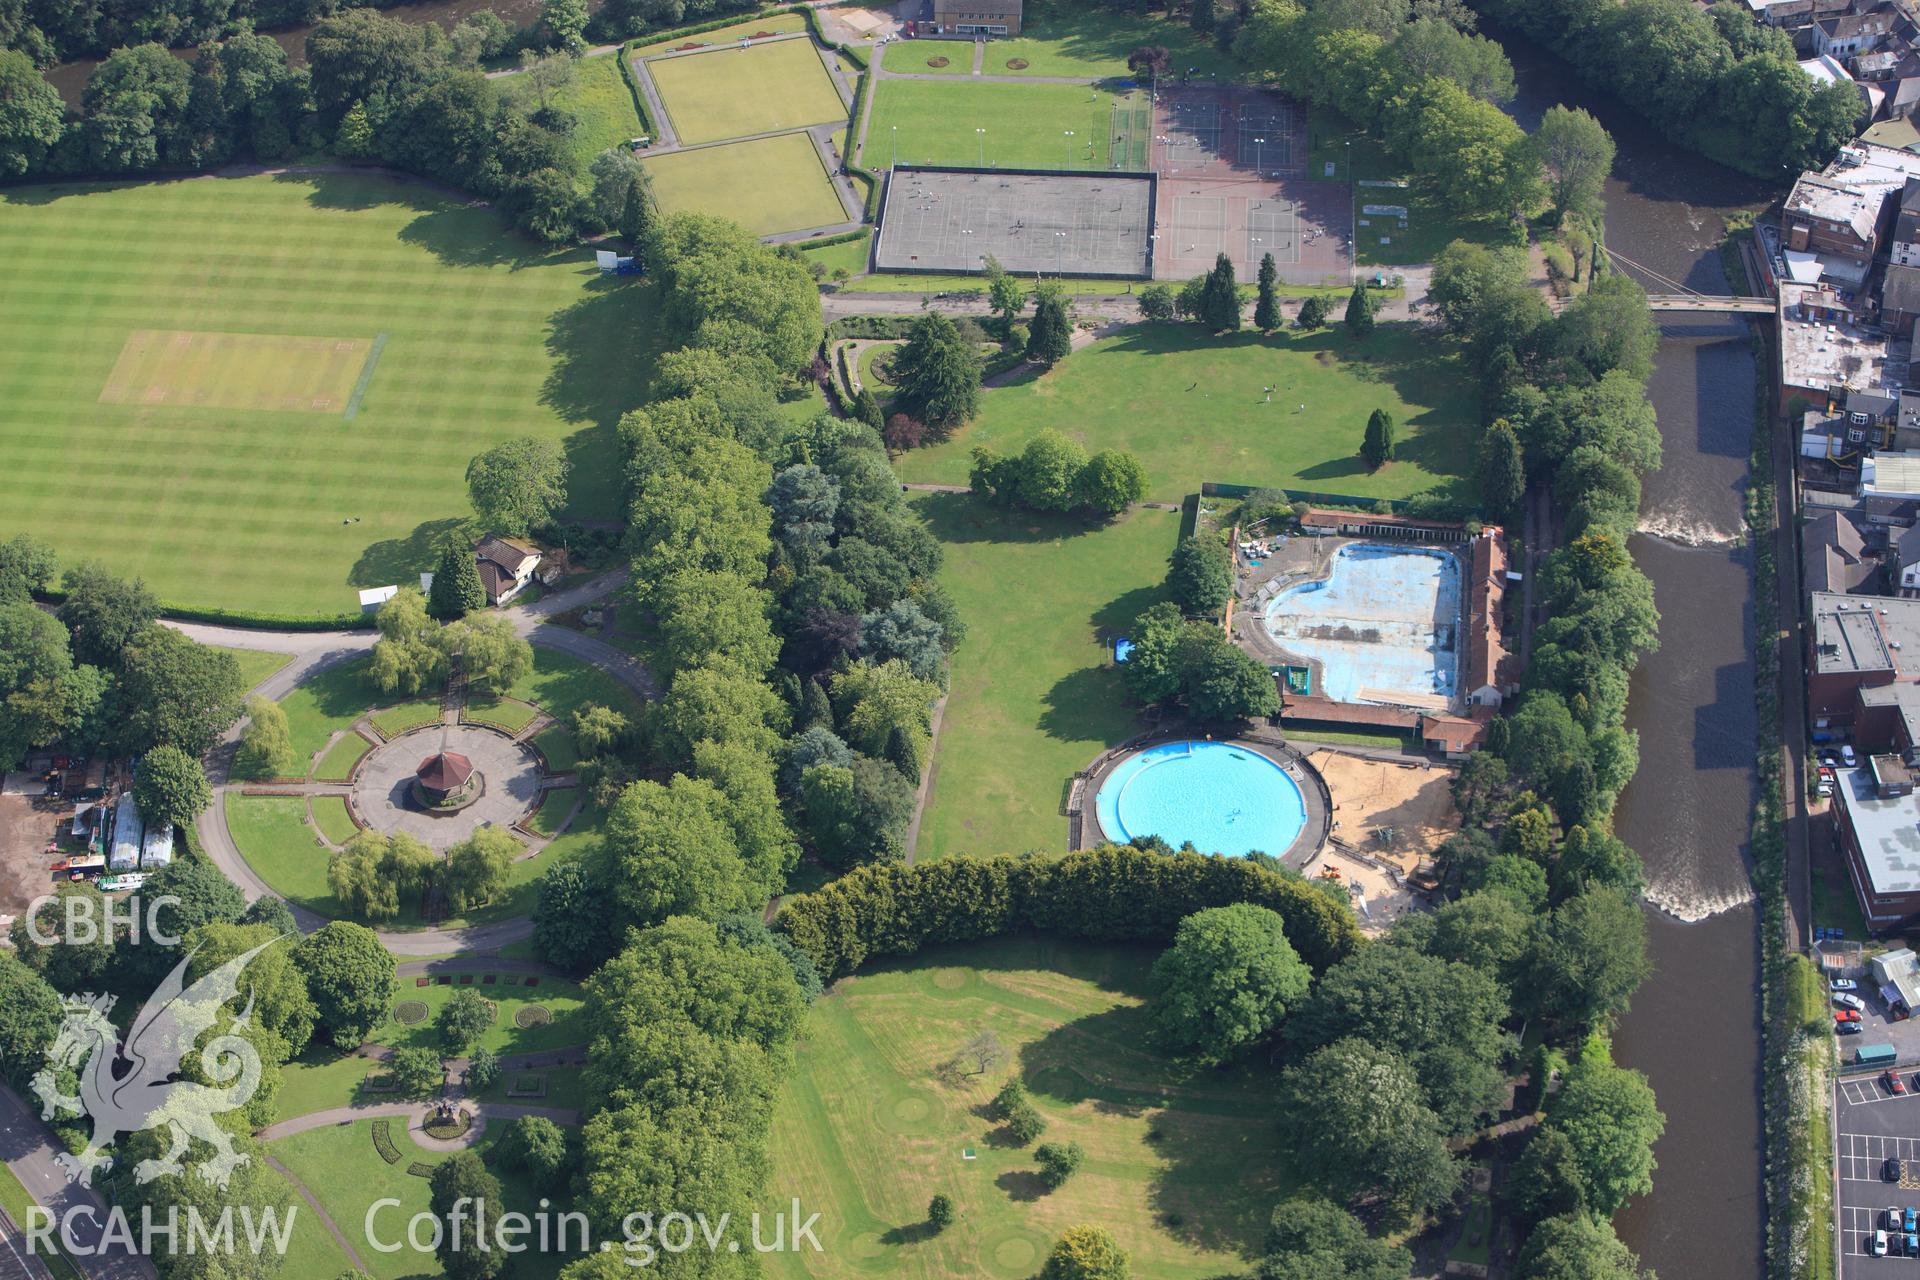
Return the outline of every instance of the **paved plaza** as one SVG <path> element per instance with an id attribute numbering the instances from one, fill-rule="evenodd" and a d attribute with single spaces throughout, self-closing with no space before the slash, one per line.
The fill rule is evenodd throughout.
<path id="1" fill-rule="evenodd" d="M 534 807 L 541 788 L 542 770 L 532 750 L 494 731 L 471 725 L 435 726 L 399 737 L 373 750 L 362 763 L 354 786 L 353 803 L 364 823 L 381 832 L 405 831 L 436 849 L 444 849 L 464 839 L 485 824 L 508 827 Z M 423 811 L 410 792 L 420 762 L 440 751 L 455 751 L 471 760 L 482 792 L 477 800 L 455 813 L 439 817 Z"/>

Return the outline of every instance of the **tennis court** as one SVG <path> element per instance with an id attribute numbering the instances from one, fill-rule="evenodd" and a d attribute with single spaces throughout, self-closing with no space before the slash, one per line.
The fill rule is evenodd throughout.
<path id="1" fill-rule="evenodd" d="M 1253 279 L 1264 256 L 1271 253 L 1283 279 L 1297 283 L 1320 283 L 1343 277 L 1350 271 L 1352 220 L 1350 192 L 1341 186 L 1306 181 L 1307 117 L 1302 107 L 1265 90 L 1209 87 L 1162 90 L 1155 114 L 1152 164 L 1160 176 L 1155 277 L 1178 280 L 1209 270 L 1220 253 L 1229 256 L 1241 280 Z"/>
<path id="2" fill-rule="evenodd" d="M 1009 272 L 1075 276 L 1147 277 L 1154 218 L 1154 177 L 1133 174 L 1020 172 L 904 166 L 894 167 L 887 180 L 875 253 L 876 265 L 885 270 L 956 272 L 980 270 L 985 257 L 992 254 Z"/>

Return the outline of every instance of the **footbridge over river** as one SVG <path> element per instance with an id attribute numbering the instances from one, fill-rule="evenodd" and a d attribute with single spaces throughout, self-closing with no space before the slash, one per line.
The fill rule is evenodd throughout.
<path id="1" fill-rule="evenodd" d="M 1711 294 L 1690 288 L 1683 283 L 1635 261 L 1609 247 L 1603 250 L 1617 268 L 1624 267 L 1648 289 L 1647 299 L 1650 309 L 1656 313 L 1740 314 L 1773 316 L 1778 304 L 1773 296 L 1740 296 Z M 1662 288 L 1667 292 L 1652 292 Z"/>

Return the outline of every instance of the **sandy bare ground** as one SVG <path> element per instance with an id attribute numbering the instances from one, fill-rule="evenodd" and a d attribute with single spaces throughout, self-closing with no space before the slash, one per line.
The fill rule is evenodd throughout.
<path id="1" fill-rule="evenodd" d="M 1324 750 L 1313 753 L 1309 761 L 1325 777 L 1333 802 L 1334 837 L 1370 854 L 1397 863 L 1408 873 L 1459 827 L 1459 818 L 1450 796 L 1450 769 L 1380 761 Z M 1381 838 L 1390 829 L 1391 843 Z"/>
<path id="2" fill-rule="evenodd" d="M 30 900 L 49 892 L 52 884 L 48 867 L 51 860 L 44 851 L 60 820 L 61 809 L 54 807 L 40 807 L 45 801 L 10 793 L 0 795 L 0 932 L 25 910 Z"/>

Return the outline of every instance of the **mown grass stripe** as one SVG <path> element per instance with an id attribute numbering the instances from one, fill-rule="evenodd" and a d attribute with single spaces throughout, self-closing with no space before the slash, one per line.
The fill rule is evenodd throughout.
<path id="1" fill-rule="evenodd" d="M 365 394 L 388 338 L 384 331 L 376 334 L 343 414 L 344 419 L 350 421 L 356 418 L 361 401 Z"/>

